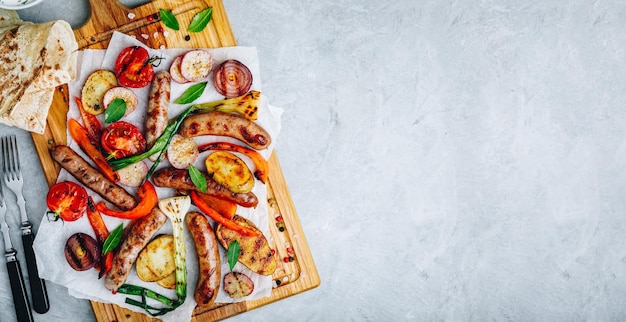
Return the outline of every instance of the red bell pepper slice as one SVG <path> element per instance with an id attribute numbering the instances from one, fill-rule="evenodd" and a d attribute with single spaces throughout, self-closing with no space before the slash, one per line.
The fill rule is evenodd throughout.
<path id="1" fill-rule="evenodd" d="M 96 209 L 93 202 L 92 198 L 88 196 L 87 216 L 101 248 L 109 235 L 109 231 L 104 222 L 100 213 Z M 113 252 L 109 252 L 101 257 L 101 261 L 98 263 L 100 271 L 98 277 L 100 278 L 109 272 L 112 267 L 113 259 Z"/>
<path id="2" fill-rule="evenodd" d="M 248 236 L 258 236 L 259 233 L 246 227 L 241 226 L 235 222 L 221 215 L 207 204 L 195 191 L 191 191 L 190 195 L 193 202 L 200 210 L 211 218 L 218 223 L 223 225 L 227 228 L 231 229 L 243 235 Z"/>
<path id="3" fill-rule="evenodd" d="M 201 145 L 198 148 L 199 152 L 203 152 L 209 150 L 223 150 L 227 151 L 236 152 L 243 154 L 251 159 L 255 165 L 256 169 L 254 172 L 255 177 L 261 181 L 262 183 L 266 183 L 268 176 L 269 168 L 267 160 L 259 153 L 255 150 L 249 149 L 239 145 L 227 142 L 214 142 Z"/>
<path id="4" fill-rule="evenodd" d="M 102 173 L 108 179 L 114 182 L 118 182 L 120 179 L 118 173 L 114 171 L 100 151 L 95 141 L 83 126 L 71 117 L 68 121 L 68 129 L 73 140 L 77 142 L 81 149 L 83 151 L 91 158 Z"/>
<path id="5" fill-rule="evenodd" d="M 77 97 L 74 98 L 76 102 L 83 121 L 84 126 L 93 139 L 94 143 L 99 150 L 100 148 L 100 139 L 103 131 L 103 127 L 95 115 L 88 113 L 84 108 L 81 99 Z"/>
<path id="6" fill-rule="evenodd" d="M 96 209 L 103 214 L 114 217 L 125 219 L 137 219 L 148 215 L 157 204 L 158 200 L 158 195 L 153 185 L 149 181 L 145 181 L 142 186 L 139 187 L 137 194 L 140 199 L 141 199 L 135 208 L 125 211 L 118 211 L 109 209 L 103 201 L 99 202 L 96 206 Z"/>

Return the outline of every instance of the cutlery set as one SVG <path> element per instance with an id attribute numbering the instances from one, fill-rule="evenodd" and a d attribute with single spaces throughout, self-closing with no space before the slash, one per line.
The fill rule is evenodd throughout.
<path id="1" fill-rule="evenodd" d="M 18 148 L 15 135 L 0 138 L 0 148 L 2 156 L 2 171 L 0 175 L 5 186 L 15 194 L 17 203 L 20 213 L 22 239 L 32 299 L 32 308 L 38 313 L 44 313 L 48 311 L 49 305 L 45 281 L 39 277 L 33 246 L 34 236 L 32 232 L 32 226 L 27 216 L 23 194 L 23 181 L 20 166 Z M 18 321 L 34 321 L 24 281 L 20 263 L 17 257 L 17 253 L 12 244 L 6 218 L 7 212 L 6 196 L 3 189 L 4 184 L 0 183 L 0 231 L 3 237 L 6 261 L 15 308 Z"/>

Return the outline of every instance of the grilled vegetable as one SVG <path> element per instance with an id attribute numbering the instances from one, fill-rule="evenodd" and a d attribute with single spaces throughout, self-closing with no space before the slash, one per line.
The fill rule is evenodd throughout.
<path id="1" fill-rule="evenodd" d="M 184 239 L 183 226 L 184 218 L 191 205 L 191 199 L 187 196 L 178 196 L 160 200 L 158 204 L 159 209 L 168 216 L 172 223 L 174 243 L 176 275 L 176 292 L 179 301 L 184 301 L 186 294 L 187 279 L 186 274 L 186 248 Z"/>
<path id="2" fill-rule="evenodd" d="M 200 153 L 210 150 L 215 150 L 228 151 L 240 153 L 250 158 L 255 165 L 256 168 L 254 172 L 255 177 L 263 183 L 266 183 L 268 176 L 269 168 L 268 163 L 262 155 L 256 151 L 233 143 L 227 142 L 212 142 L 199 146 L 198 149 Z"/>
<path id="3" fill-rule="evenodd" d="M 170 73 L 173 81 L 180 84 L 184 84 L 189 82 L 189 80 L 185 79 L 181 73 L 181 63 L 183 55 L 180 55 L 175 58 L 172 63 L 169 70 Z"/>
<path id="4" fill-rule="evenodd" d="M 87 79 L 82 89 L 81 96 L 84 109 L 89 113 L 95 115 L 103 113 L 105 109 L 105 105 L 103 103 L 104 94 L 110 89 L 118 85 L 117 78 L 113 72 L 105 70 L 95 70 Z"/>
<path id="5" fill-rule="evenodd" d="M 121 116 L 117 118 L 112 119 L 109 123 L 119 120 L 122 116 L 126 116 L 133 112 L 136 108 L 138 104 L 138 98 L 136 94 L 131 90 L 125 87 L 120 86 L 109 89 L 104 95 L 103 98 L 103 102 L 106 109 L 106 113 L 118 114 L 118 111 L 109 111 L 109 107 L 113 108 L 112 104 L 115 100 L 120 99 L 124 102 L 123 108 L 119 107 L 115 108 L 120 110 L 119 113 Z"/>
<path id="6" fill-rule="evenodd" d="M 233 98 L 242 95 L 250 90 L 253 79 L 251 71 L 244 64 L 237 60 L 229 59 L 220 64 L 215 70 L 213 76 L 213 84 L 218 93 L 227 98 Z"/>
<path id="7" fill-rule="evenodd" d="M 134 125 L 128 122 L 122 121 L 118 121 L 111 124 L 104 129 L 101 139 L 102 148 L 110 154 L 110 156 L 117 159 L 138 154 L 144 152 L 146 148 L 146 141 L 141 131 Z"/>
<path id="8" fill-rule="evenodd" d="M 141 199 L 135 208 L 125 211 L 117 211 L 109 209 L 103 201 L 99 202 L 96 206 L 97 211 L 109 216 L 125 219 L 135 219 L 143 217 L 149 214 L 156 205 L 158 201 L 158 196 L 154 187 L 149 181 L 145 181 L 139 188 L 137 194 L 140 199 Z"/>
<path id="9" fill-rule="evenodd" d="M 143 161 L 139 161 L 125 168 L 118 170 L 117 172 L 119 176 L 119 183 L 129 187 L 138 187 L 141 185 L 149 170 L 147 164 Z"/>
<path id="10" fill-rule="evenodd" d="M 232 298 L 237 299 L 245 297 L 249 295 L 253 292 L 254 288 L 254 284 L 252 280 L 246 275 L 242 273 L 238 272 L 228 272 L 224 277 L 224 291 Z"/>
<path id="11" fill-rule="evenodd" d="M 76 102 L 85 128 L 89 134 L 92 138 L 94 143 L 100 150 L 100 138 L 102 134 L 103 128 L 100 122 L 95 115 L 87 112 L 84 107 L 80 98 L 75 97 L 75 102 Z"/>
<path id="12" fill-rule="evenodd" d="M 101 251 L 97 241 L 92 237 L 83 233 L 76 233 L 69 237 L 66 243 L 64 251 L 67 262 L 74 270 L 81 271 L 87 270 L 91 268 L 100 261 L 100 255 Z"/>
<path id="13" fill-rule="evenodd" d="M 212 56 L 208 51 L 200 49 L 195 49 L 197 50 L 192 50 L 185 53 L 181 60 L 180 65 L 180 71 L 182 76 L 187 80 L 191 82 L 196 82 L 204 79 L 208 77 L 211 71 L 212 65 Z"/>
<path id="14" fill-rule="evenodd" d="M 110 234 L 104 222 L 100 213 L 96 210 L 91 197 L 88 197 L 87 217 L 94 232 L 102 252 L 104 252 L 103 246 Z M 100 270 L 98 277 L 100 278 L 109 272 L 112 266 L 113 258 L 113 252 L 107 252 L 106 254 L 102 254 L 101 257 L 100 262 L 95 264 Z"/>
<path id="15" fill-rule="evenodd" d="M 54 214 L 55 219 L 60 218 L 65 221 L 74 221 L 82 217 L 87 207 L 88 197 L 87 193 L 84 187 L 76 183 L 69 181 L 62 181 L 54 184 L 49 190 L 47 194 L 46 201 L 47 206 Z"/>
<path id="16" fill-rule="evenodd" d="M 232 219 L 237 209 L 237 204 L 232 201 L 219 198 L 212 195 L 203 193 L 197 192 L 197 196 L 205 202 L 209 206 L 222 216 L 228 219 Z"/>
<path id="17" fill-rule="evenodd" d="M 192 138 L 186 138 L 176 133 L 173 137 L 167 150 L 167 157 L 170 164 L 175 168 L 180 169 L 184 169 L 188 167 L 195 162 L 199 154 L 197 142 Z"/>
<path id="18" fill-rule="evenodd" d="M 147 86 L 151 82 L 154 77 L 154 69 L 152 64 L 160 58 L 156 57 L 151 57 L 147 49 L 139 46 L 131 46 L 122 50 L 116 60 L 115 65 L 115 73 L 121 85 L 133 88 L 139 88 Z"/>
<path id="19" fill-rule="evenodd" d="M 251 191 L 254 185 L 254 178 L 250 170 L 243 160 L 231 153 L 226 151 L 218 151 L 209 155 L 205 161 L 207 173 L 217 182 L 231 191 L 237 193 L 246 193 Z"/>
<path id="20" fill-rule="evenodd" d="M 172 235 L 161 235 L 153 240 L 142 250 L 137 259 L 135 268 L 138 276 L 141 280 L 148 282 L 154 282 L 163 279 L 175 271 L 174 246 L 174 239 Z"/>
<path id="21" fill-rule="evenodd" d="M 176 286 L 176 275 L 175 271 L 174 271 L 166 277 L 162 279 L 157 281 L 157 284 L 165 288 L 170 289 L 174 289 Z"/>
<path id="22" fill-rule="evenodd" d="M 247 236 L 255 236 L 262 235 L 258 229 L 253 229 L 244 225 L 240 225 L 240 224 L 230 219 L 223 216 L 216 211 L 212 208 L 203 200 L 199 197 L 197 191 L 191 191 L 190 195 L 194 204 L 205 214 L 218 223 L 234 231 L 239 234 Z M 225 246 L 226 250 L 229 247 Z"/>
<path id="23" fill-rule="evenodd" d="M 258 110 L 260 103 L 261 92 L 252 90 L 240 96 L 217 101 L 198 104 L 193 105 L 195 110 L 199 112 L 218 111 L 230 113 L 234 112 L 242 115 L 248 119 L 255 120 L 258 118 Z"/>
<path id="24" fill-rule="evenodd" d="M 240 254 L 238 261 L 254 272 L 263 275 L 272 275 L 276 268 L 276 261 L 274 256 L 265 237 L 252 222 L 240 216 L 236 215 L 231 220 L 239 225 L 258 232 L 259 236 L 246 236 L 221 224 L 216 227 L 216 236 L 221 245 L 227 250 L 230 246 L 232 241 L 236 240 L 240 246 Z"/>

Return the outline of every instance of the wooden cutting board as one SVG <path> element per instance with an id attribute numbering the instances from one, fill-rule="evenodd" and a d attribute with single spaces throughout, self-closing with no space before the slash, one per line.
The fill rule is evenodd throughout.
<path id="1" fill-rule="evenodd" d="M 156 0 L 135 8 L 128 8 L 122 5 L 116 0 L 89 0 L 91 7 L 91 16 L 84 25 L 74 30 L 80 49 L 105 49 L 114 30 L 135 36 L 152 48 L 210 48 L 235 46 L 236 42 L 221 0 Z M 198 308 L 194 311 L 193 321 L 220 320 L 262 306 L 316 287 L 320 284 L 320 279 L 301 226 L 275 151 L 269 159 L 268 203 L 270 210 L 270 225 L 271 243 L 278 256 L 279 266 L 273 275 L 274 287 L 270 297 L 230 304 L 216 304 L 209 309 L 202 310 Z M 47 120 L 49 125 L 43 135 L 33 134 L 32 137 L 49 186 L 56 182 L 60 168 L 50 157 L 49 148 L 57 144 L 66 144 L 66 117 L 69 106 L 68 86 L 59 86 L 56 91 Z M 94 313 L 98 321 L 153 321 L 158 320 L 114 305 L 91 301 Z M 202 33 L 187 33 L 186 28 L 194 14 L 208 7 L 213 7 L 213 17 L 208 27 Z M 172 10 L 182 27 L 178 32 L 164 26 L 158 18 L 159 9 Z M 195 285 L 195 281 L 190 281 L 191 288 Z"/>

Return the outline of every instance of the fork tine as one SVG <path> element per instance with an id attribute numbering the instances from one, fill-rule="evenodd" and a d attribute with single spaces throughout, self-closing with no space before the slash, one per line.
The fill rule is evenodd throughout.
<path id="1" fill-rule="evenodd" d="M 19 176 L 21 173 L 19 158 L 19 153 L 15 135 L 11 135 L 9 139 L 11 147 L 10 148 L 10 154 L 12 158 L 12 165 L 11 163 L 12 168 L 13 176 Z"/>
<path id="2" fill-rule="evenodd" d="M 7 155 L 5 145 L 6 137 L 3 136 L 1 139 L 0 143 L 2 152 L 2 167 L 3 173 L 6 173 Z"/>

